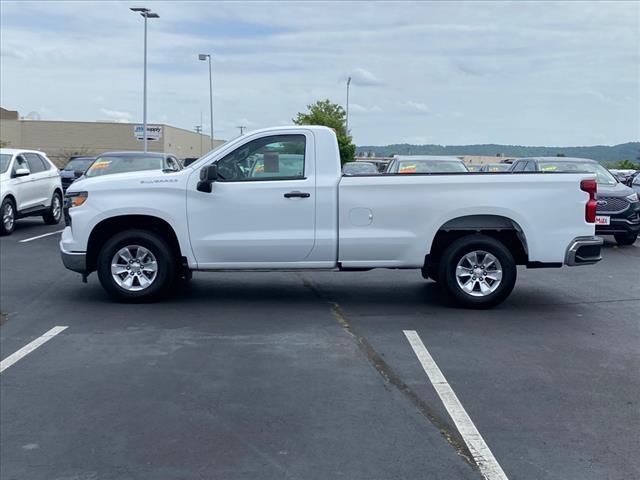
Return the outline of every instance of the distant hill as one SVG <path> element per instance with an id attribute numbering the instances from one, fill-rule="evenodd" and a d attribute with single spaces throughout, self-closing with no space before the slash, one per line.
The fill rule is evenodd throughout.
<path id="1" fill-rule="evenodd" d="M 599 145 L 595 146 L 565 147 L 544 147 L 490 144 L 450 146 L 428 144 L 430 145 L 423 145 L 398 144 L 383 146 L 357 146 L 357 153 L 375 152 L 376 156 L 409 155 L 479 155 L 494 156 L 498 154 L 505 156 L 523 157 L 530 156 L 555 156 L 562 153 L 567 157 L 578 157 L 594 159 L 602 163 L 616 162 L 622 160 L 630 160 L 635 161 L 640 158 L 640 142 L 629 142 L 623 144 L 608 146 Z"/>

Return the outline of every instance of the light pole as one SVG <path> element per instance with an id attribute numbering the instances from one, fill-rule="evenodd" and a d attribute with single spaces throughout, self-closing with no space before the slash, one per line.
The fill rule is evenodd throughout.
<path id="1" fill-rule="evenodd" d="M 349 135 L 349 89 L 351 81 L 351 77 L 349 76 L 347 80 L 346 103 L 346 134 Z"/>
<path id="2" fill-rule="evenodd" d="M 209 70 L 210 104 L 210 117 L 211 127 L 210 131 L 211 139 L 211 150 L 214 146 L 214 129 L 213 108 L 212 85 L 212 77 L 211 54 L 199 54 L 198 56 L 199 60 L 204 61 L 208 59 L 209 65 Z"/>
<path id="3" fill-rule="evenodd" d="M 137 13 L 138 11 L 144 19 L 144 61 L 143 96 L 143 126 L 144 152 L 146 153 L 148 149 L 147 124 L 147 18 L 159 18 L 158 14 L 152 12 L 148 9 L 143 7 L 134 7 L 129 9 Z"/>

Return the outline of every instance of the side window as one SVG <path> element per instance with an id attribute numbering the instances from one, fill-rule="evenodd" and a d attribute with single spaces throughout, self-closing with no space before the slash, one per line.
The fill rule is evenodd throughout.
<path id="1" fill-rule="evenodd" d="M 526 172 L 535 172 L 536 170 L 536 166 L 534 161 L 527 161 L 524 170 Z"/>
<path id="2" fill-rule="evenodd" d="M 29 168 L 32 174 L 35 173 L 41 172 L 46 170 L 44 162 L 37 154 L 31 153 L 25 153 L 24 156 L 26 157 Z"/>
<path id="3" fill-rule="evenodd" d="M 26 160 L 23 156 L 24 155 L 18 155 L 15 159 L 14 164 L 12 169 L 12 173 L 15 173 L 17 170 L 22 169 L 26 169 L 30 170 L 29 166 Z"/>
<path id="4" fill-rule="evenodd" d="M 516 172 L 520 172 L 524 171 L 526 163 L 528 163 L 525 161 L 518 161 L 514 166 L 512 171 Z"/>
<path id="5" fill-rule="evenodd" d="M 45 168 L 45 170 L 50 170 L 54 168 L 49 161 L 48 161 L 40 155 L 37 155 L 40 159 L 42 162 Z"/>
<path id="6" fill-rule="evenodd" d="M 217 162 L 220 181 L 288 180 L 304 178 L 305 151 L 306 139 L 304 135 L 277 135 L 256 139 L 242 146 L 227 155 Z"/>

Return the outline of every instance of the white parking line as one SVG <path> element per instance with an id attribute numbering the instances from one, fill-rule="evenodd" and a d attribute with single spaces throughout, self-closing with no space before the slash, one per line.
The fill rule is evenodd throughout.
<path id="1" fill-rule="evenodd" d="M 64 229 L 56 231 L 37 236 L 25 239 L 19 241 L 19 243 L 24 243 L 39 239 L 45 237 L 53 235 L 58 234 L 64 231 Z"/>
<path id="2" fill-rule="evenodd" d="M 486 480 L 509 480 L 497 461 L 460 402 L 453 390 L 430 354 L 416 331 L 410 330 L 402 330 L 445 407 L 455 424 L 480 470 L 481 473 Z"/>
<path id="3" fill-rule="evenodd" d="M 33 351 L 47 342 L 52 338 L 68 328 L 68 326 L 56 326 L 51 329 L 42 335 L 20 349 L 7 357 L 0 362 L 0 373 Z"/>

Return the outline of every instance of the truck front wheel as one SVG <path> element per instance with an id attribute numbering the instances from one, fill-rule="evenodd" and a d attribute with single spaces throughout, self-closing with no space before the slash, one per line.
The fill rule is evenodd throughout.
<path id="1" fill-rule="evenodd" d="M 506 299 L 511 292 L 515 284 L 517 273 L 515 262 L 509 250 L 500 242 L 494 238 L 478 234 L 463 237 L 455 241 L 443 252 L 439 264 L 439 283 L 446 293 L 457 303 L 464 307 L 481 309 L 493 307 Z"/>
<path id="2" fill-rule="evenodd" d="M 99 279 L 103 287 L 111 296 L 124 301 L 146 300 L 155 298 L 167 290 L 175 278 L 176 274 L 176 262 L 171 250 L 165 241 L 158 235 L 152 232 L 144 230 L 126 230 L 115 235 L 106 242 L 100 251 L 97 263 L 97 270 Z"/>

